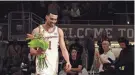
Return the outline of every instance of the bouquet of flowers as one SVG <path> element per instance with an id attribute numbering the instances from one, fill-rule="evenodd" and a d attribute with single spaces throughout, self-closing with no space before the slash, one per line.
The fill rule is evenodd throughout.
<path id="1" fill-rule="evenodd" d="M 39 34 L 41 33 L 33 35 L 31 34 L 27 34 L 27 36 L 26 40 L 30 40 L 28 43 L 28 47 L 36 49 L 36 50 L 41 49 L 45 51 L 46 51 L 49 45 L 49 42 L 48 41 L 44 39 L 43 34 Z M 42 54 L 37 56 L 38 62 L 37 64 L 40 69 L 42 69 L 46 67 L 48 67 L 46 61 L 45 57 L 46 59 L 46 54 Z"/>

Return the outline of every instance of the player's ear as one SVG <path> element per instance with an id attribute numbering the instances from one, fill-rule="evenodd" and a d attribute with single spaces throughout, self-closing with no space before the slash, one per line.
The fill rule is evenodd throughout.
<path id="1" fill-rule="evenodd" d="M 47 14 L 45 17 L 46 21 L 49 17 Z"/>

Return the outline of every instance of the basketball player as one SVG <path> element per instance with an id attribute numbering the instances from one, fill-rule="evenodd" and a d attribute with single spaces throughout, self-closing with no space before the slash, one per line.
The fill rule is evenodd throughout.
<path id="1" fill-rule="evenodd" d="M 55 24 L 56 24 L 58 16 L 58 12 L 55 10 L 49 10 L 45 18 L 46 19 L 45 24 L 41 25 L 40 25 L 36 28 L 33 30 L 32 34 L 35 34 L 40 32 L 43 33 L 43 37 L 48 39 L 49 41 L 49 48 L 45 51 L 47 52 L 45 52 L 42 50 L 41 49 L 37 50 L 36 50 L 32 48 L 30 49 L 30 53 L 33 55 L 39 55 L 41 54 L 46 53 L 47 57 L 46 60 L 47 58 L 47 63 L 48 67 L 43 69 L 43 70 L 40 71 L 38 67 L 39 66 L 36 66 L 36 75 L 59 75 L 57 74 L 58 70 L 58 61 L 59 63 L 58 58 L 58 46 L 59 44 L 62 51 L 62 54 L 64 58 L 66 61 L 66 69 L 68 72 L 71 68 L 71 64 L 70 64 L 68 52 L 65 45 L 64 39 L 64 35 L 62 29 L 57 27 Z M 38 61 L 36 58 L 36 64 L 37 64 L 37 60 Z"/>

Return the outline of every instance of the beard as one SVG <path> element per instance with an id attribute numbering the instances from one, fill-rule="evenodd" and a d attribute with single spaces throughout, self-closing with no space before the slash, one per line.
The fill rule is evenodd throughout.
<path id="1" fill-rule="evenodd" d="M 48 23 L 49 28 L 50 27 L 54 27 L 55 24 L 53 23 Z"/>

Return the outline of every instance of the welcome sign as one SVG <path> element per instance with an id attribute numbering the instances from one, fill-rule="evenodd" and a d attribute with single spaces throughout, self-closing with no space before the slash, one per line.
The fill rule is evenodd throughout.
<path id="1" fill-rule="evenodd" d="M 65 34 L 65 38 L 75 39 L 73 38 L 78 37 L 82 40 L 87 36 L 91 34 L 89 33 L 94 33 L 94 39 L 97 40 L 99 39 L 101 34 L 102 34 L 103 31 L 105 31 L 108 37 L 113 41 L 117 41 L 118 38 L 123 36 L 124 37 L 125 37 L 131 41 L 134 41 L 134 26 L 132 25 L 57 25 L 62 28 Z"/>

